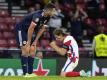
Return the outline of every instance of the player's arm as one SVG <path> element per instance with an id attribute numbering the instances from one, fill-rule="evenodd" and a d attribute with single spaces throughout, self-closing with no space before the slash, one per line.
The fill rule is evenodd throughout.
<path id="1" fill-rule="evenodd" d="M 42 27 L 37 34 L 37 35 L 33 43 L 33 45 L 36 45 L 39 39 L 42 35 L 43 33 L 46 29 L 45 27 L 48 25 L 43 25 Z"/>
<path id="2" fill-rule="evenodd" d="M 28 29 L 28 41 L 27 41 L 29 45 L 31 42 L 31 40 L 34 29 L 37 24 L 32 21 Z"/>
<path id="3" fill-rule="evenodd" d="M 74 17 L 74 20 L 78 18 L 79 16 L 79 10 L 77 9 L 75 13 L 73 19 Z"/>
<path id="4" fill-rule="evenodd" d="M 50 43 L 50 45 L 58 54 L 62 55 L 62 56 L 66 54 L 66 52 L 67 52 L 65 48 L 62 48 L 56 45 L 55 41 L 54 41 Z"/>
<path id="5" fill-rule="evenodd" d="M 38 40 L 46 29 L 45 26 L 47 25 L 43 25 L 42 27 L 37 34 L 35 41 L 39 41 Z"/>
<path id="6" fill-rule="evenodd" d="M 45 30 L 46 30 L 47 24 L 45 24 L 49 21 L 47 20 L 45 20 L 43 24 L 42 23 L 41 28 L 37 34 L 37 35 L 33 43 L 33 45 L 36 45 L 39 39 L 42 35 Z"/>

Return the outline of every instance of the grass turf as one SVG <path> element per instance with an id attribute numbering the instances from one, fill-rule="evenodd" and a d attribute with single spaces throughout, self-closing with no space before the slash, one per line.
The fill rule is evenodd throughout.
<path id="1" fill-rule="evenodd" d="M 41 76 L 29 78 L 27 78 L 19 76 L 0 76 L 0 80 L 107 80 L 107 76 L 102 76 L 88 77 L 67 77 L 53 76 L 48 76 L 44 77 L 46 76 Z"/>

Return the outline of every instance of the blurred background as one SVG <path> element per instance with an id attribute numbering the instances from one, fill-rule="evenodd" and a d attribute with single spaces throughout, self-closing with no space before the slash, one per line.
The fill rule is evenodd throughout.
<path id="1" fill-rule="evenodd" d="M 98 75 L 103 75 L 107 76 L 107 65 L 106 63 L 107 59 L 107 55 L 101 56 L 102 57 L 92 56 L 96 54 L 93 52 L 93 48 L 92 48 L 94 36 L 95 36 L 102 32 L 100 31 L 102 30 L 101 27 L 105 28 L 103 30 L 104 35 L 105 34 L 107 34 L 107 0 L 0 0 L 0 59 L 4 60 L 9 59 L 19 59 L 19 56 L 20 50 L 17 46 L 16 39 L 15 40 L 14 30 L 15 24 L 23 19 L 24 16 L 29 13 L 34 11 L 43 9 L 46 4 L 50 1 L 55 4 L 57 10 L 59 15 L 55 15 L 57 16 L 51 18 L 48 24 L 48 26 L 46 30 L 39 41 L 37 45 L 37 55 L 35 56 L 38 56 L 44 59 L 54 59 L 58 60 L 58 62 L 59 66 L 57 66 L 55 75 L 56 74 L 59 74 L 60 71 L 58 70 L 57 72 L 57 69 L 60 69 L 64 63 L 61 64 L 62 61 L 65 61 L 65 56 L 63 56 L 63 57 L 59 55 L 54 51 L 52 49 L 49 45 L 50 42 L 53 38 L 53 33 L 52 35 L 53 30 L 57 28 L 61 28 L 65 31 L 70 34 L 75 38 L 78 43 L 79 47 L 80 59 L 80 64 L 79 62 L 80 67 L 75 70 L 78 70 L 85 67 L 87 71 L 91 71 L 90 72 L 93 76 Z M 62 44 L 58 42 L 59 47 Z M 107 48 L 105 48 L 106 49 L 107 51 Z M 0 67 L 1 69 L 1 65 Z"/>

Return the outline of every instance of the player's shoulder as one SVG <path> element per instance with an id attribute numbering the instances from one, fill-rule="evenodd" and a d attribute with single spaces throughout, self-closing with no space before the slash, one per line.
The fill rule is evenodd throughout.
<path id="1" fill-rule="evenodd" d="M 72 37 L 74 36 L 68 35 L 65 37 L 65 41 L 72 40 L 74 38 Z"/>
<path id="2" fill-rule="evenodd" d="M 42 15 L 43 10 L 38 10 L 32 13 L 33 15 L 34 16 L 41 17 Z"/>
<path id="3" fill-rule="evenodd" d="M 74 38 L 72 36 L 68 35 L 67 35 L 64 40 L 64 44 L 65 43 L 72 40 Z"/>
<path id="4" fill-rule="evenodd" d="M 69 46 L 70 45 L 72 40 L 72 36 L 68 35 L 66 36 L 65 37 L 65 38 L 63 42 L 65 46 L 66 45 Z"/>
<path id="5" fill-rule="evenodd" d="M 32 17 L 31 18 L 34 16 L 35 17 L 40 17 L 40 16 L 42 12 L 42 10 L 38 10 L 38 11 L 31 12 L 24 16 L 24 19 Z"/>
<path id="6" fill-rule="evenodd" d="M 65 45 L 69 45 L 73 42 L 75 42 L 75 38 L 74 40 L 73 36 L 69 35 L 67 36 L 66 36 L 63 42 Z"/>

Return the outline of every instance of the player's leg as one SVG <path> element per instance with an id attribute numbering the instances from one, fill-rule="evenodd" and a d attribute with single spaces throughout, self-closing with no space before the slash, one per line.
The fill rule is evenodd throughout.
<path id="1" fill-rule="evenodd" d="M 65 65 L 63 69 L 62 68 L 61 76 L 72 77 L 82 76 L 86 76 L 89 77 L 89 73 L 88 75 L 84 70 L 82 70 L 79 72 L 73 71 L 74 69 L 74 67 L 75 69 L 78 64 L 78 59 L 76 59 L 75 63 L 73 62 L 68 58 L 68 60 L 67 60 Z"/>
<path id="2" fill-rule="evenodd" d="M 34 77 L 38 75 L 33 74 L 33 66 L 35 54 L 35 49 L 36 51 L 35 46 L 31 46 L 30 49 L 29 55 L 28 58 L 28 75 L 24 76 L 27 77 Z"/>
<path id="3" fill-rule="evenodd" d="M 77 59 L 75 63 L 73 62 L 68 58 L 61 72 L 61 76 L 72 77 L 80 76 L 80 72 L 73 71 L 74 69 L 78 64 L 78 60 Z"/>
<path id="4" fill-rule="evenodd" d="M 36 47 L 32 45 L 30 48 L 30 55 L 28 57 L 28 73 L 31 74 L 33 73 L 33 66 L 34 60 L 36 49 Z"/>
<path id="5" fill-rule="evenodd" d="M 21 57 L 20 55 L 22 68 L 23 72 L 23 74 L 24 76 L 27 72 L 27 60 L 28 62 L 27 52 L 24 46 L 23 45 L 24 39 L 26 42 L 26 36 L 25 38 L 26 35 L 19 29 L 17 28 L 20 27 L 16 25 L 16 30 L 15 28 L 16 36 L 16 40 L 18 44 L 18 45 L 21 49 L 21 55 L 20 53 Z"/>

